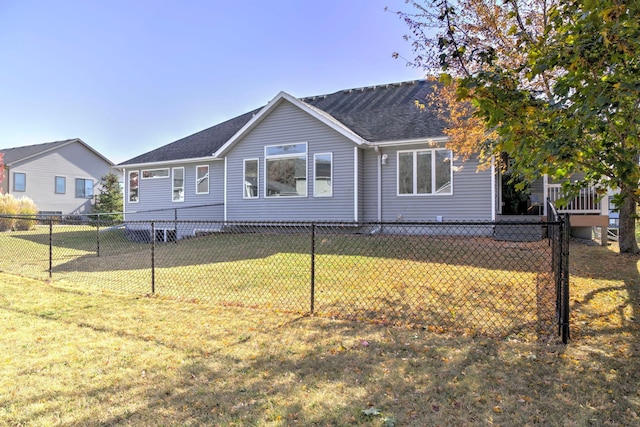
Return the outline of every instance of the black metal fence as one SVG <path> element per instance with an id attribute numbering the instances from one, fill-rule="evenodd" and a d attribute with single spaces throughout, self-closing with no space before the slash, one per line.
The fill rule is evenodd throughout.
<path id="1" fill-rule="evenodd" d="M 29 229 L 0 232 L 0 271 L 66 283 L 70 286 L 95 287 L 111 291 L 141 294 L 188 301 L 259 308 L 422 328 L 442 332 L 537 339 L 554 336 L 558 331 L 565 343 L 569 337 L 568 308 L 568 226 L 560 216 L 551 216 L 545 221 L 487 222 L 380 223 L 354 223 L 163 221 L 112 222 L 58 218 L 41 219 Z"/>

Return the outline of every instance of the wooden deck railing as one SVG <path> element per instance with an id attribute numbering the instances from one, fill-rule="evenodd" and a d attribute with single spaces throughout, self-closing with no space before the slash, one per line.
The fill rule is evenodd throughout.
<path id="1" fill-rule="evenodd" d="M 558 212 L 563 213 L 598 214 L 602 212 L 601 200 L 599 200 L 595 187 L 589 187 L 580 190 L 580 194 L 567 205 L 558 208 Z M 561 184 L 546 184 L 547 196 L 551 202 L 555 204 L 558 199 L 562 198 L 562 191 Z"/>

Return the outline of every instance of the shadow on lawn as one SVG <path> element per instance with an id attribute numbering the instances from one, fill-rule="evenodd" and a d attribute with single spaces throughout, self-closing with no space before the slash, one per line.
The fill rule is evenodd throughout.
<path id="1" fill-rule="evenodd" d="M 502 270 L 521 273 L 550 271 L 551 247 L 546 240 L 534 242 L 511 242 L 497 241 L 488 237 L 462 237 L 377 235 L 373 236 L 359 235 L 326 235 L 317 237 L 314 246 L 316 257 L 328 257 L 332 256 L 349 258 L 345 262 L 356 264 L 375 258 L 433 264 L 466 266 L 490 270 Z M 224 234 L 187 239 L 169 243 L 156 243 L 154 253 L 156 267 L 163 268 L 194 266 L 240 261 L 262 260 L 277 254 L 294 254 L 307 258 L 310 265 L 312 242 L 308 235 L 263 235 L 255 234 Z M 67 261 L 57 264 L 54 271 L 111 271 L 149 268 L 151 257 L 151 245 L 102 239 L 99 243 L 71 236 L 65 237 L 64 242 L 78 242 L 67 246 L 55 246 L 53 252 L 54 259 Z M 78 254 L 80 250 L 91 253 Z M 140 263 L 139 267 L 134 266 L 136 262 Z"/>
<path id="2" fill-rule="evenodd" d="M 484 425 L 488 422 L 503 425 L 584 425 L 605 423 L 632 425 L 637 404 L 606 391 L 637 393 L 637 371 L 626 377 L 622 374 L 628 367 L 619 359 L 591 359 L 581 366 L 566 356 L 565 346 L 530 345 L 514 342 L 445 336 L 340 322 L 297 319 L 287 324 L 229 344 L 224 348 L 209 352 L 205 347 L 193 347 L 198 355 L 179 367 L 178 381 L 169 381 L 159 372 L 147 371 L 146 375 L 124 381 L 116 390 L 108 388 L 80 389 L 68 395 L 67 399 L 88 395 L 99 401 L 110 401 L 111 415 L 73 420 L 79 425 L 153 424 L 248 425 L 371 425 L 375 418 L 393 420 L 395 425 L 412 426 L 435 425 Z M 121 410 L 126 403 L 117 399 L 124 395 L 129 401 L 144 402 L 134 411 Z M 248 346 L 262 349 L 257 355 L 247 356 L 244 352 Z M 376 408 L 381 415 L 366 416 L 363 410 Z M 296 331 L 310 329 L 314 332 L 300 338 Z M 610 369 L 621 373 L 619 377 L 611 376 Z M 34 402 L 45 397 L 34 395 Z"/>

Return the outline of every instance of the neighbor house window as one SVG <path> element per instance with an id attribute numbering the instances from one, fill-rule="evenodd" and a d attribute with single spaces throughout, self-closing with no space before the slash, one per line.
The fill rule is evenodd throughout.
<path id="1" fill-rule="evenodd" d="M 169 177 L 169 169 L 167 168 L 160 168 L 162 169 L 157 169 L 143 170 L 142 173 L 142 178 L 144 179 L 165 178 Z"/>
<path id="2" fill-rule="evenodd" d="M 265 181 L 265 193 L 267 197 L 307 197 L 307 143 L 299 143 L 295 144 L 271 146 L 265 146 L 265 173 L 266 177 Z"/>
<path id="3" fill-rule="evenodd" d="M 398 195 L 452 194 L 452 155 L 450 150 L 442 149 L 430 149 L 426 150 L 398 151 Z"/>
<path id="4" fill-rule="evenodd" d="M 58 194 L 65 194 L 66 192 L 66 177 L 56 176 L 55 179 L 55 193 Z"/>
<path id="5" fill-rule="evenodd" d="M 196 194 L 209 194 L 209 166 L 207 165 L 196 166 Z"/>
<path id="6" fill-rule="evenodd" d="M 258 173 L 259 163 L 258 159 L 245 159 L 244 162 L 244 181 L 243 198 L 258 198 Z"/>
<path id="7" fill-rule="evenodd" d="M 332 196 L 332 153 L 327 153 L 325 154 L 314 154 L 314 197 L 328 197 Z"/>
<path id="8" fill-rule="evenodd" d="M 184 167 L 173 168 L 173 181 L 172 202 L 184 202 Z"/>
<path id="9" fill-rule="evenodd" d="M 129 192 L 128 201 L 131 203 L 137 203 L 139 200 L 139 171 L 130 171 L 128 177 Z"/>
<path id="10" fill-rule="evenodd" d="M 21 192 L 25 192 L 26 190 L 26 175 L 25 173 L 21 173 L 15 172 L 13 175 L 13 190 L 16 191 Z"/>
<path id="11" fill-rule="evenodd" d="M 88 199 L 93 197 L 94 193 L 93 194 L 94 185 L 93 180 L 87 179 L 83 179 L 79 178 L 75 180 L 76 185 L 75 186 L 75 198 L 86 198 Z"/>

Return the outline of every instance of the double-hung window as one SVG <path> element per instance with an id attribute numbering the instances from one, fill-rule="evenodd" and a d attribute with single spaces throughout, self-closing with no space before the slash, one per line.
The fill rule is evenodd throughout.
<path id="1" fill-rule="evenodd" d="M 314 154 L 314 197 L 332 197 L 332 153 Z"/>
<path id="2" fill-rule="evenodd" d="M 450 150 L 444 149 L 426 149 L 423 150 L 399 151 L 397 156 L 398 178 L 398 195 L 448 195 L 452 194 L 452 155 Z"/>
<path id="3" fill-rule="evenodd" d="M 15 172 L 13 175 L 13 190 L 17 192 L 25 192 L 26 190 L 26 174 L 24 173 Z"/>
<path id="4" fill-rule="evenodd" d="M 84 198 L 89 199 L 93 197 L 94 193 L 94 183 L 92 179 L 87 179 L 77 178 L 75 181 L 75 198 Z"/>
<path id="5" fill-rule="evenodd" d="M 196 167 L 196 194 L 209 194 L 209 165 L 201 165 Z"/>
<path id="6" fill-rule="evenodd" d="M 258 198 L 259 194 L 258 191 L 259 163 L 258 159 L 244 159 L 244 169 L 243 198 L 247 199 L 254 198 Z"/>
<path id="7" fill-rule="evenodd" d="M 184 167 L 177 167 L 172 169 L 173 173 L 173 180 L 172 201 L 175 202 L 184 202 Z"/>
<path id="8" fill-rule="evenodd" d="M 56 176 L 55 179 L 55 193 L 58 194 L 65 194 L 66 192 L 66 178 L 61 176 Z"/>
<path id="9" fill-rule="evenodd" d="M 265 146 L 265 193 L 266 197 L 307 197 L 307 143 L 299 143 L 295 144 Z"/>
<path id="10" fill-rule="evenodd" d="M 128 200 L 131 203 L 137 203 L 139 200 L 139 171 L 130 171 L 128 175 L 128 183 L 129 187 Z"/>

